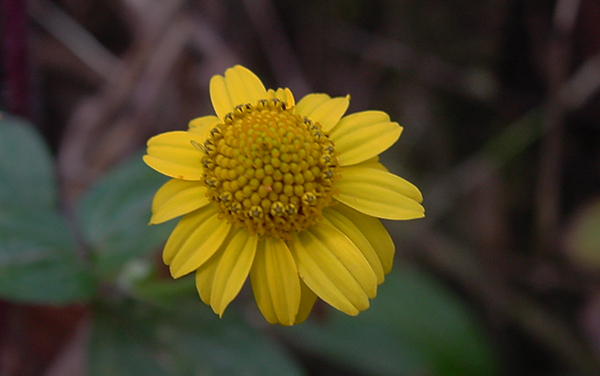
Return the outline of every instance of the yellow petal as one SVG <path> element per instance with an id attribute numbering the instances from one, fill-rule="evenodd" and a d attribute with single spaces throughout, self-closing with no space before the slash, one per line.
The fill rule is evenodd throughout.
<path id="1" fill-rule="evenodd" d="M 189 122 L 188 127 L 189 132 L 197 134 L 201 136 L 206 140 L 208 137 L 209 131 L 215 127 L 215 126 L 221 122 L 219 118 L 215 116 L 205 116 L 203 117 L 195 118 Z"/>
<path id="2" fill-rule="evenodd" d="M 294 107 L 295 105 L 295 100 L 293 95 L 289 88 L 278 88 L 277 91 L 270 89 L 267 92 L 267 99 L 272 99 L 277 98 L 287 103 L 288 107 Z"/>
<path id="3" fill-rule="evenodd" d="M 269 277 L 266 273 L 266 263 L 264 255 L 265 251 L 265 240 L 260 240 L 257 245 L 257 250 L 255 255 L 255 259 L 250 272 L 251 283 L 253 292 L 258 308 L 269 324 L 277 324 L 279 321 L 272 301 L 269 283 L 268 284 Z"/>
<path id="4" fill-rule="evenodd" d="M 283 89 L 279 88 L 278 90 L 277 88 L 277 97 L 282 100 L 286 102 L 290 107 L 294 107 L 295 105 L 295 99 L 293 95 L 293 94 L 289 88 L 285 88 Z"/>
<path id="5" fill-rule="evenodd" d="M 211 78 L 209 85 L 210 96 L 212 104 L 216 114 L 220 119 L 224 119 L 225 115 L 233 111 L 234 105 L 231 100 L 227 87 L 226 82 L 224 76 L 216 75 Z"/>
<path id="6" fill-rule="evenodd" d="M 424 216 L 424 208 L 418 203 L 422 201 L 421 193 L 414 185 L 395 175 L 381 170 L 357 166 L 343 168 L 341 178 L 335 183 L 339 191 L 336 199 L 353 208 L 365 214 L 376 217 L 395 220 L 399 220 L 420 218 Z"/>
<path id="7" fill-rule="evenodd" d="M 196 181 L 202 179 L 203 169 L 201 162 L 202 152 L 195 147 L 193 143 L 201 144 L 205 141 L 202 136 L 193 133 L 182 131 L 174 131 L 160 134 L 151 138 L 148 142 L 147 155 L 143 155 L 143 160 L 148 166 L 165 175 L 178 179 Z"/>
<path id="8" fill-rule="evenodd" d="M 222 255 L 220 252 L 216 252 L 213 256 L 199 267 L 196 271 L 195 277 L 196 283 L 196 288 L 202 301 L 209 306 L 211 304 L 211 300 L 212 284 L 214 279 L 214 275 Z"/>
<path id="9" fill-rule="evenodd" d="M 152 205 L 152 217 L 149 224 L 158 224 L 193 211 L 209 203 L 209 201 L 206 197 L 206 187 L 202 186 L 199 182 L 193 181 L 187 181 L 175 179 L 171 179 L 160 188 L 155 194 Z"/>
<path id="10" fill-rule="evenodd" d="M 394 242 L 385 228 L 379 219 L 367 215 L 353 209 L 339 202 L 338 204 L 330 207 L 327 210 L 337 211 L 350 220 L 357 226 L 373 247 L 379 258 L 385 274 L 389 273 L 392 268 L 394 258 L 395 248 Z"/>
<path id="11" fill-rule="evenodd" d="M 258 237 L 257 235 L 251 235 L 247 230 L 240 228 L 232 233 L 231 239 L 222 253 L 220 260 L 214 275 L 214 279 L 212 283 L 211 304 L 214 312 L 221 316 L 231 301 L 237 296 L 245 281 L 251 268 L 256 252 Z"/>
<path id="12" fill-rule="evenodd" d="M 356 165 L 357 166 L 371 168 L 378 169 L 384 171 L 388 171 L 386 167 L 379 163 L 379 156 L 376 156 L 371 158 Z"/>
<path id="13" fill-rule="evenodd" d="M 256 104 L 260 99 L 264 99 L 266 96 L 266 91 L 264 86 L 260 79 L 252 72 L 243 66 L 237 65 L 226 70 L 225 75 L 225 80 L 231 101 L 234 107 L 237 105 L 249 103 Z"/>
<path id="14" fill-rule="evenodd" d="M 397 123 L 389 121 L 389 116 L 383 112 L 377 111 L 366 111 L 349 115 L 341 119 L 337 125 L 331 131 L 330 136 L 335 145 L 335 150 L 341 154 L 338 157 L 341 166 L 353 165 L 367 160 L 377 155 L 386 150 L 397 141 L 400 136 L 402 129 Z"/>
<path id="15" fill-rule="evenodd" d="M 217 213 L 215 205 L 207 205 L 183 217 L 170 236 L 165 246 L 163 254 L 163 261 L 170 266 L 171 273 L 174 278 L 178 278 L 197 269 L 213 255 L 223 243 L 231 227 L 225 220 L 219 219 Z"/>
<path id="16" fill-rule="evenodd" d="M 300 283 L 297 272 L 296 265 L 285 242 L 280 239 L 268 237 L 260 241 L 251 271 L 251 279 L 254 295 L 259 308 L 269 323 L 279 323 L 286 326 L 294 324 L 299 310 L 301 295 Z"/>
<path id="17" fill-rule="evenodd" d="M 331 99 L 329 95 L 322 93 L 313 93 L 305 96 L 297 103 L 296 108 L 294 112 L 297 114 L 308 117 L 318 106 Z"/>
<path id="18" fill-rule="evenodd" d="M 300 280 L 301 290 L 301 297 L 299 311 L 294 324 L 298 324 L 304 322 L 308 317 L 317 299 L 317 295 L 311 290 L 306 285 L 302 280 Z"/>
<path id="19" fill-rule="evenodd" d="M 359 228 L 348 218 L 340 212 L 335 210 L 331 206 L 323 210 L 324 217 L 334 226 L 350 239 L 354 244 L 362 253 L 370 265 L 377 278 L 377 283 L 380 284 L 384 282 L 384 273 L 382 265 L 378 255 L 369 241 Z"/>
<path id="20" fill-rule="evenodd" d="M 346 111 L 349 105 L 349 96 L 344 97 L 335 97 L 321 104 L 312 111 L 308 117 L 314 122 L 320 123 L 324 131 L 330 131 L 340 120 Z"/>
<path id="21" fill-rule="evenodd" d="M 249 70 L 241 66 L 237 65 L 226 70 L 224 77 L 219 75 L 213 76 L 210 82 L 210 94 L 212 103 L 218 118 L 223 119 L 226 114 L 233 111 L 236 105 L 249 103 L 256 104 L 257 101 L 266 97 L 266 91 L 260 79 Z"/>
<path id="22" fill-rule="evenodd" d="M 303 231 L 289 241 L 290 249 L 298 268 L 298 273 L 305 283 L 314 293 L 333 307 L 350 315 L 355 315 L 369 307 L 369 298 L 373 298 L 376 294 L 377 284 L 376 276 L 364 256 L 351 240 L 338 230 L 324 218 L 318 224 Z"/>

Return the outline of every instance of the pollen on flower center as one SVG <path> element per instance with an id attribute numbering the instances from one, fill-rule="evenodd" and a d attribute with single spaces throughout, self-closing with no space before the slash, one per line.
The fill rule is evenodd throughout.
<path id="1" fill-rule="evenodd" d="M 218 210 L 229 222 L 259 235 L 287 239 L 292 232 L 298 232 L 322 219 L 321 209 L 331 204 L 335 181 L 339 174 L 334 145 L 319 124 L 297 114 L 280 99 L 262 99 L 256 105 L 248 104 L 236 106 L 234 111 L 226 115 L 223 122 L 212 129 L 203 148 L 204 181 L 208 189 L 207 197 L 217 204 Z"/>

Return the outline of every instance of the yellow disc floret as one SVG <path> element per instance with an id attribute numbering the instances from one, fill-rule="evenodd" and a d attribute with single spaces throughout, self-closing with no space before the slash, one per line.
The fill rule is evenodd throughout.
<path id="1" fill-rule="evenodd" d="M 335 181 L 339 175 L 334 145 L 319 124 L 297 114 L 284 102 L 278 99 L 263 99 L 255 105 L 247 104 L 236 106 L 234 111 L 226 115 L 223 122 L 212 129 L 203 148 L 204 181 L 207 187 L 207 197 L 217 204 L 218 212 L 235 226 L 245 228 L 252 234 L 288 239 L 292 232 L 298 232 L 319 221 L 322 217 L 321 210 L 331 204 Z"/>

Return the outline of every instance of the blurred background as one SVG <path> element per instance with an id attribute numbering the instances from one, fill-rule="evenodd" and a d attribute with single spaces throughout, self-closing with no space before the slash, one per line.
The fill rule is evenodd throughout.
<path id="1" fill-rule="evenodd" d="M 13 282 L 8 255 L 0 253 L 0 376 L 173 375 L 600 375 L 600 2 L 596 0 L 279 0 L 1 0 L 0 108 L 41 133 L 57 184 L 55 206 L 73 239 L 70 250 L 84 266 L 90 288 L 56 300 L 41 288 L 36 296 L 20 292 L 28 282 Z M 369 310 L 352 319 L 318 304 L 308 322 L 294 328 L 269 327 L 256 311 L 250 290 L 245 289 L 220 320 L 197 298 L 191 278 L 171 282 L 160 262 L 162 244 L 174 224 L 148 229 L 149 202 L 162 180 L 138 162 L 147 139 L 156 133 L 185 128 L 189 119 L 213 113 L 207 90 L 210 77 L 237 63 L 252 69 L 269 88 L 290 87 L 297 99 L 312 91 L 351 96 L 350 113 L 370 109 L 384 110 L 405 128 L 401 139 L 381 157 L 387 168 L 417 185 L 423 191 L 427 218 L 409 222 L 385 222 L 397 245 L 396 264 Z M 11 238 L 10 226 L 0 227 L 0 238 Z M 106 230 L 114 220 L 120 227 Z"/>

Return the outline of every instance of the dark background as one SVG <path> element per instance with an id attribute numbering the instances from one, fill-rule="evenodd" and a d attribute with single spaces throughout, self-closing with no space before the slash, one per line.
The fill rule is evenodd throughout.
<path id="1" fill-rule="evenodd" d="M 190 119 L 212 113 L 207 87 L 210 77 L 239 62 L 254 71 L 268 87 L 290 87 L 298 99 L 311 91 L 352 96 L 349 113 L 369 109 L 384 110 L 405 128 L 400 141 L 382 157 L 389 169 L 416 184 L 423 191 L 427 219 L 389 226 L 398 248 L 398 262 L 411 261 L 430 271 L 470 304 L 493 342 L 505 375 L 566 375 L 595 374 L 600 368 L 600 234 L 599 194 L 600 190 L 600 2 L 595 0 L 474 0 L 332 0 L 318 1 L 230 0 L 162 1 L 140 0 L 2 0 L 0 27 L 2 33 L 0 107 L 32 121 L 43 134 L 56 158 L 64 210 L 68 211 L 84 189 L 115 164 L 143 147 L 148 137 L 167 130 L 184 129 Z M 42 375 L 60 354 L 87 307 L 75 306 L 54 308 L 1 302 L 0 307 L 0 375 Z M 312 374 L 334 374 L 330 364 L 307 361 Z"/>

